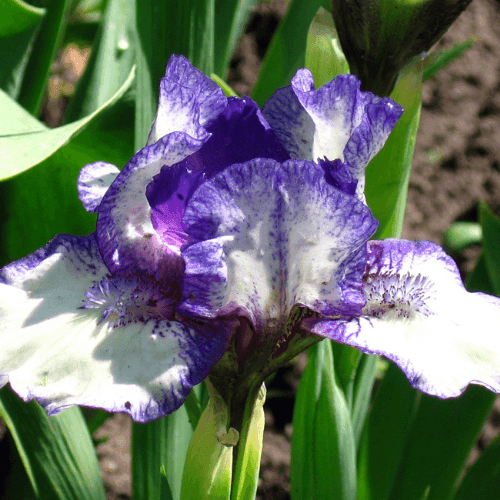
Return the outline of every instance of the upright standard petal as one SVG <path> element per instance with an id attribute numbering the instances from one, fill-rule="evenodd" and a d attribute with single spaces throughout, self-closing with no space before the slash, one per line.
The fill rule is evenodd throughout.
<path id="1" fill-rule="evenodd" d="M 73 404 L 103 408 L 109 411 L 128 412 L 137 421 L 144 422 L 158 418 L 177 409 L 193 386 L 205 378 L 213 365 L 224 353 L 231 333 L 230 323 L 206 325 L 171 320 L 176 300 L 165 291 L 165 285 L 139 273 L 135 275 L 110 275 L 100 256 L 95 236 L 77 237 L 61 235 L 33 254 L 2 269 L 0 273 L 0 380 L 10 383 L 13 389 L 26 400 L 36 398 L 52 415 Z"/>
<path id="2" fill-rule="evenodd" d="M 184 56 L 172 55 L 169 60 L 165 75 L 160 84 L 160 93 L 158 110 L 149 135 L 147 144 L 149 145 L 157 141 L 162 137 L 173 132 L 183 132 L 196 139 L 205 140 L 209 135 L 204 126 L 222 112 L 226 105 L 227 100 L 221 88 L 213 81 L 192 65 Z"/>
<path id="3" fill-rule="evenodd" d="M 182 252 L 186 265 L 183 289 L 184 299 L 178 310 L 202 316 L 213 317 L 235 311 L 246 316 L 259 334 L 281 332 L 294 305 L 303 305 L 319 313 L 333 315 L 352 315 L 360 312 L 364 304 L 361 281 L 365 260 L 365 244 L 377 225 L 368 208 L 352 196 L 346 195 L 325 182 L 323 168 L 308 162 L 290 161 L 280 164 L 272 160 L 257 159 L 244 164 L 231 166 L 205 183 L 196 191 L 187 207 L 183 223 L 191 241 Z"/>
<path id="4" fill-rule="evenodd" d="M 405 373 L 413 387 L 429 394 L 444 398 L 460 395 L 470 383 L 482 385 L 496 392 L 500 392 L 500 334 L 497 326 L 500 318 L 500 299 L 481 293 L 468 293 L 463 286 L 456 266 L 437 244 L 429 242 L 413 242 L 402 240 L 369 241 L 368 258 L 363 280 L 366 302 L 362 317 L 344 321 L 326 319 L 305 321 L 308 328 L 315 333 L 358 348 L 365 352 L 380 354 L 395 362 Z"/>
<path id="5" fill-rule="evenodd" d="M 360 81 L 353 75 L 340 75 L 316 91 L 311 73 L 306 68 L 296 72 L 290 86 L 277 90 L 263 108 L 263 114 L 275 131 L 284 146 L 292 158 L 317 162 L 324 158 L 331 161 L 339 159 L 347 164 L 351 177 L 361 184 L 357 194 L 361 195 L 364 183 L 364 171 L 369 162 L 382 147 L 403 111 L 399 105 L 389 98 L 380 98 L 369 92 L 360 91 Z"/>

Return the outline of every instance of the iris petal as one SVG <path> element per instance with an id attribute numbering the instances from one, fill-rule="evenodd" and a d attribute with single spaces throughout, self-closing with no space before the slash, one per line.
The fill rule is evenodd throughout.
<path id="1" fill-rule="evenodd" d="M 365 243 L 378 225 L 367 207 L 353 197 L 340 192 L 325 182 L 323 168 L 310 162 L 288 161 L 282 164 L 270 160 L 258 159 L 239 165 L 233 165 L 201 186 L 193 196 L 186 210 L 184 224 L 191 243 L 182 252 L 186 265 L 184 284 L 184 301 L 178 309 L 194 314 L 213 317 L 237 308 L 242 309 L 258 331 L 279 330 L 295 304 L 301 304 L 320 313 L 346 315 L 360 313 L 364 303 L 361 286 L 361 278 L 365 261 Z"/>
<path id="2" fill-rule="evenodd" d="M 358 182 L 357 195 L 363 200 L 364 180 L 364 171 L 369 162 L 382 147 L 403 111 L 401 107 L 389 98 L 380 98 L 369 92 L 360 91 L 360 81 L 352 75 L 340 75 L 316 91 L 311 73 L 304 68 L 296 72 L 290 86 L 276 91 L 263 108 L 263 114 L 292 158 L 318 162 L 319 159 L 338 160 L 345 162 L 352 179 Z"/>
<path id="3" fill-rule="evenodd" d="M 81 170 L 78 177 L 77 184 L 79 198 L 87 211 L 92 212 L 96 212 L 105 194 L 120 172 L 116 166 L 105 162 L 98 162 L 84 166 Z"/>
<path id="4" fill-rule="evenodd" d="M 413 387 L 440 398 L 459 396 L 470 383 L 482 385 L 496 392 L 500 392 L 500 338 L 495 327 L 500 313 L 500 299 L 481 293 L 468 293 L 463 286 L 455 264 L 438 245 L 430 242 L 413 242 L 401 240 L 370 241 L 367 265 L 364 277 L 367 303 L 362 316 L 348 321 L 337 321 L 329 319 L 306 320 L 307 326 L 315 333 L 358 348 L 365 352 L 380 354 L 395 362 L 405 373 Z"/>
<path id="5" fill-rule="evenodd" d="M 169 59 L 165 75 L 160 84 L 160 94 L 158 110 L 149 135 L 147 144 L 149 145 L 157 141 L 162 137 L 173 132 L 183 132 L 194 138 L 201 140 L 207 139 L 209 135 L 204 126 L 226 108 L 227 100 L 221 88 L 212 80 L 206 76 L 199 70 L 193 67 L 189 61 L 183 56 L 174 56 Z"/>
<path id="6" fill-rule="evenodd" d="M 156 231 L 151 220 L 151 208 L 146 196 L 147 186 L 164 165 L 174 165 L 201 147 L 203 141 L 198 141 L 183 133 L 172 133 L 153 144 L 142 149 L 128 163 L 106 193 L 99 207 L 99 214 L 97 224 L 97 233 L 100 249 L 105 263 L 112 272 L 140 269 L 149 273 L 158 275 L 158 270 L 171 265 L 178 267 L 179 245 L 166 245 Z"/>
<path id="7" fill-rule="evenodd" d="M 143 422 L 158 418 L 177 409 L 193 386 L 205 378 L 213 364 L 221 357 L 226 348 L 231 331 L 229 323 L 211 326 L 175 321 L 162 317 L 167 308 L 149 319 L 141 320 L 138 314 L 125 311 L 124 324 L 116 327 L 116 311 L 110 310 L 105 300 L 99 302 L 95 287 L 109 279 L 108 271 L 100 256 L 94 236 L 78 237 L 62 235 L 34 254 L 4 268 L 0 275 L 0 296 L 1 300 L 0 333 L 2 348 L 0 352 L 0 379 L 5 383 L 9 381 L 13 389 L 26 400 L 35 398 L 52 414 L 74 404 L 130 413 L 135 420 Z M 119 285 L 112 287 L 100 286 L 107 302 L 127 308 L 126 290 Z M 154 308 L 153 301 L 147 299 L 152 289 L 145 289 L 142 305 L 138 296 L 139 282 L 130 298 L 136 308 Z"/>

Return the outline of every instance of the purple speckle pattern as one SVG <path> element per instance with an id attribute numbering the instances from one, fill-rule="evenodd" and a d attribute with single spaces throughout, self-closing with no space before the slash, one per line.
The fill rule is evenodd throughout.
<path id="1" fill-rule="evenodd" d="M 244 310 L 257 331 L 279 330 L 295 304 L 303 305 L 319 313 L 331 315 L 350 315 L 360 313 L 364 304 L 361 279 L 366 259 L 365 243 L 376 228 L 377 223 L 367 208 L 353 196 L 349 196 L 334 188 L 325 181 L 323 168 L 310 162 L 288 161 L 282 164 L 272 160 L 257 159 L 240 165 L 234 165 L 201 186 L 193 196 L 186 210 L 184 225 L 190 243 L 181 251 L 186 264 L 181 311 L 202 316 L 213 317 L 236 308 Z"/>
<path id="2" fill-rule="evenodd" d="M 71 405 L 98 407 L 114 412 L 128 412 L 136 421 L 146 422 L 170 413 L 180 406 L 193 386 L 202 381 L 225 351 L 234 329 L 231 321 L 210 323 L 174 320 L 173 298 L 168 295 L 169 283 L 155 282 L 148 275 L 110 274 L 100 255 L 95 234 L 83 237 L 60 235 L 35 253 L 0 270 L 0 379 L 3 384 L 8 383 L 26 401 L 35 399 L 46 408 L 49 414 L 54 414 Z"/>
<path id="3" fill-rule="evenodd" d="M 96 212 L 106 192 L 118 175 L 120 171 L 116 166 L 105 162 L 98 162 L 89 164 L 82 168 L 77 179 L 77 186 L 79 198 L 87 211 L 92 213 Z"/>
<path id="4" fill-rule="evenodd" d="M 205 140 L 209 137 L 209 133 L 204 126 L 223 111 L 227 104 L 227 100 L 221 88 L 213 81 L 196 68 L 183 56 L 172 55 L 169 60 L 165 75 L 160 84 L 160 93 L 158 110 L 148 138 L 148 146 L 164 136 L 175 131 L 183 132 L 198 140 Z"/>
<path id="5" fill-rule="evenodd" d="M 463 286 L 456 264 L 437 244 L 426 241 L 414 242 L 403 240 L 390 239 L 369 242 L 367 262 L 363 278 L 366 303 L 361 316 L 348 319 L 313 318 L 304 320 L 304 325 L 313 333 L 353 346 L 367 353 L 382 355 L 394 362 L 403 370 L 412 386 L 426 393 L 443 398 L 459 396 L 470 383 L 480 384 L 496 392 L 500 392 L 500 340 L 492 325 L 497 324 L 500 313 L 500 299 L 480 293 L 468 293 Z"/>
<path id="6" fill-rule="evenodd" d="M 323 159 L 331 161 L 338 160 L 344 161 L 352 178 L 359 182 L 357 193 L 361 199 L 364 186 L 364 171 L 369 162 L 382 147 L 403 111 L 399 105 L 389 98 L 380 98 L 369 92 L 360 91 L 360 81 L 353 75 L 340 75 L 316 91 L 312 75 L 307 69 L 297 70 L 290 86 L 276 91 L 263 108 L 263 113 L 292 159 L 304 159 L 316 162 Z"/>

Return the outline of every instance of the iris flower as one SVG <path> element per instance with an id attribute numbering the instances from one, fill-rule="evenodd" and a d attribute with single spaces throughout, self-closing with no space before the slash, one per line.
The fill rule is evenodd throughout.
<path id="1" fill-rule="evenodd" d="M 309 70 L 299 70 L 288 87 L 277 90 L 261 111 L 251 99 L 229 97 L 182 56 L 172 56 L 161 83 L 159 107 L 146 144 L 121 171 L 104 161 L 85 166 L 78 177 L 78 194 L 87 211 L 98 213 L 96 232 L 87 236 L 59 235 L 40 250 L 0 270 L 0 386 L 8 383 L 24 400 L 36 399 L 52 415 L 73 404 L 129 413 L 136 421 L 146 422 L 175 411 L 193 387 L 207 377 L 224 393 L 251 383 L 300 350 L 325 337 L 386 356 L 402 368 L 415 388 L 441 397 L 456 396 L 472 381 L 500 392 L 500 344 L 491 326 L 500 318 L 500 300 L 483 294 L 468 294 L 463 287 L 454 264 L 436 244 L 395 240 L 368 241 L 378 225 L 364 200 L 364 171 L 369 161 L 380 150 L 403 110 L 392 100 L 361 91 L 356 77 L 343 74 L 317 91 Z"/>

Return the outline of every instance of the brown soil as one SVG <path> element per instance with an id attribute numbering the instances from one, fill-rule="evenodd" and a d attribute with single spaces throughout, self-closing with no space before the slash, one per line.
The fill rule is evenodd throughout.
<path id="1" fill-rule="evenodd" d="M 409 239 L 428 239 L 439 243 L 443 233 L 454 220 L 477 220 L 477 200 L 485 200 L 496 214 L 500 214 L 500 128 L 498 120 L 500 112 L 500 2 L 492 0 L 475 0 L 436 46 L 443 47 L 471 37 L 475 38 L 475 45 L 461 58 L 424 85 L 422 114 L 409 190 L 407 211 L 402 236 Z M 294 396 L 305 362 L 304 354 L 298 362 L 280 371 L 268 390 L 268 401 L 266 405 L 266 427 L 258 498 L 267 500 L 290 499 L 289 477 L 291 425 Z M 272 3 L 260 4 L 255 10 L 233 58 L 229 82 L 239 93 L 248 93 L 255 83 L 261 60 L 269 43 L 270 36 L 286 10 L 287 0 L 278 0 Z M 131 496 L 130 475 L 130 419 L 125 415 L 116 415 L 105 423 L 96 437 L 109 436 L 109 440 L 98 447 L 102 473 L 110 499 L 127 499 Z M 500 402 L 498 401 L 471 457 L 472 461 L 500 431 Z M 478 252 L 470 251 L 457 258 L 465 271 L 472 268 Z M 45 117 L 50 122 L 51 109 L 47 109 Z"/>

